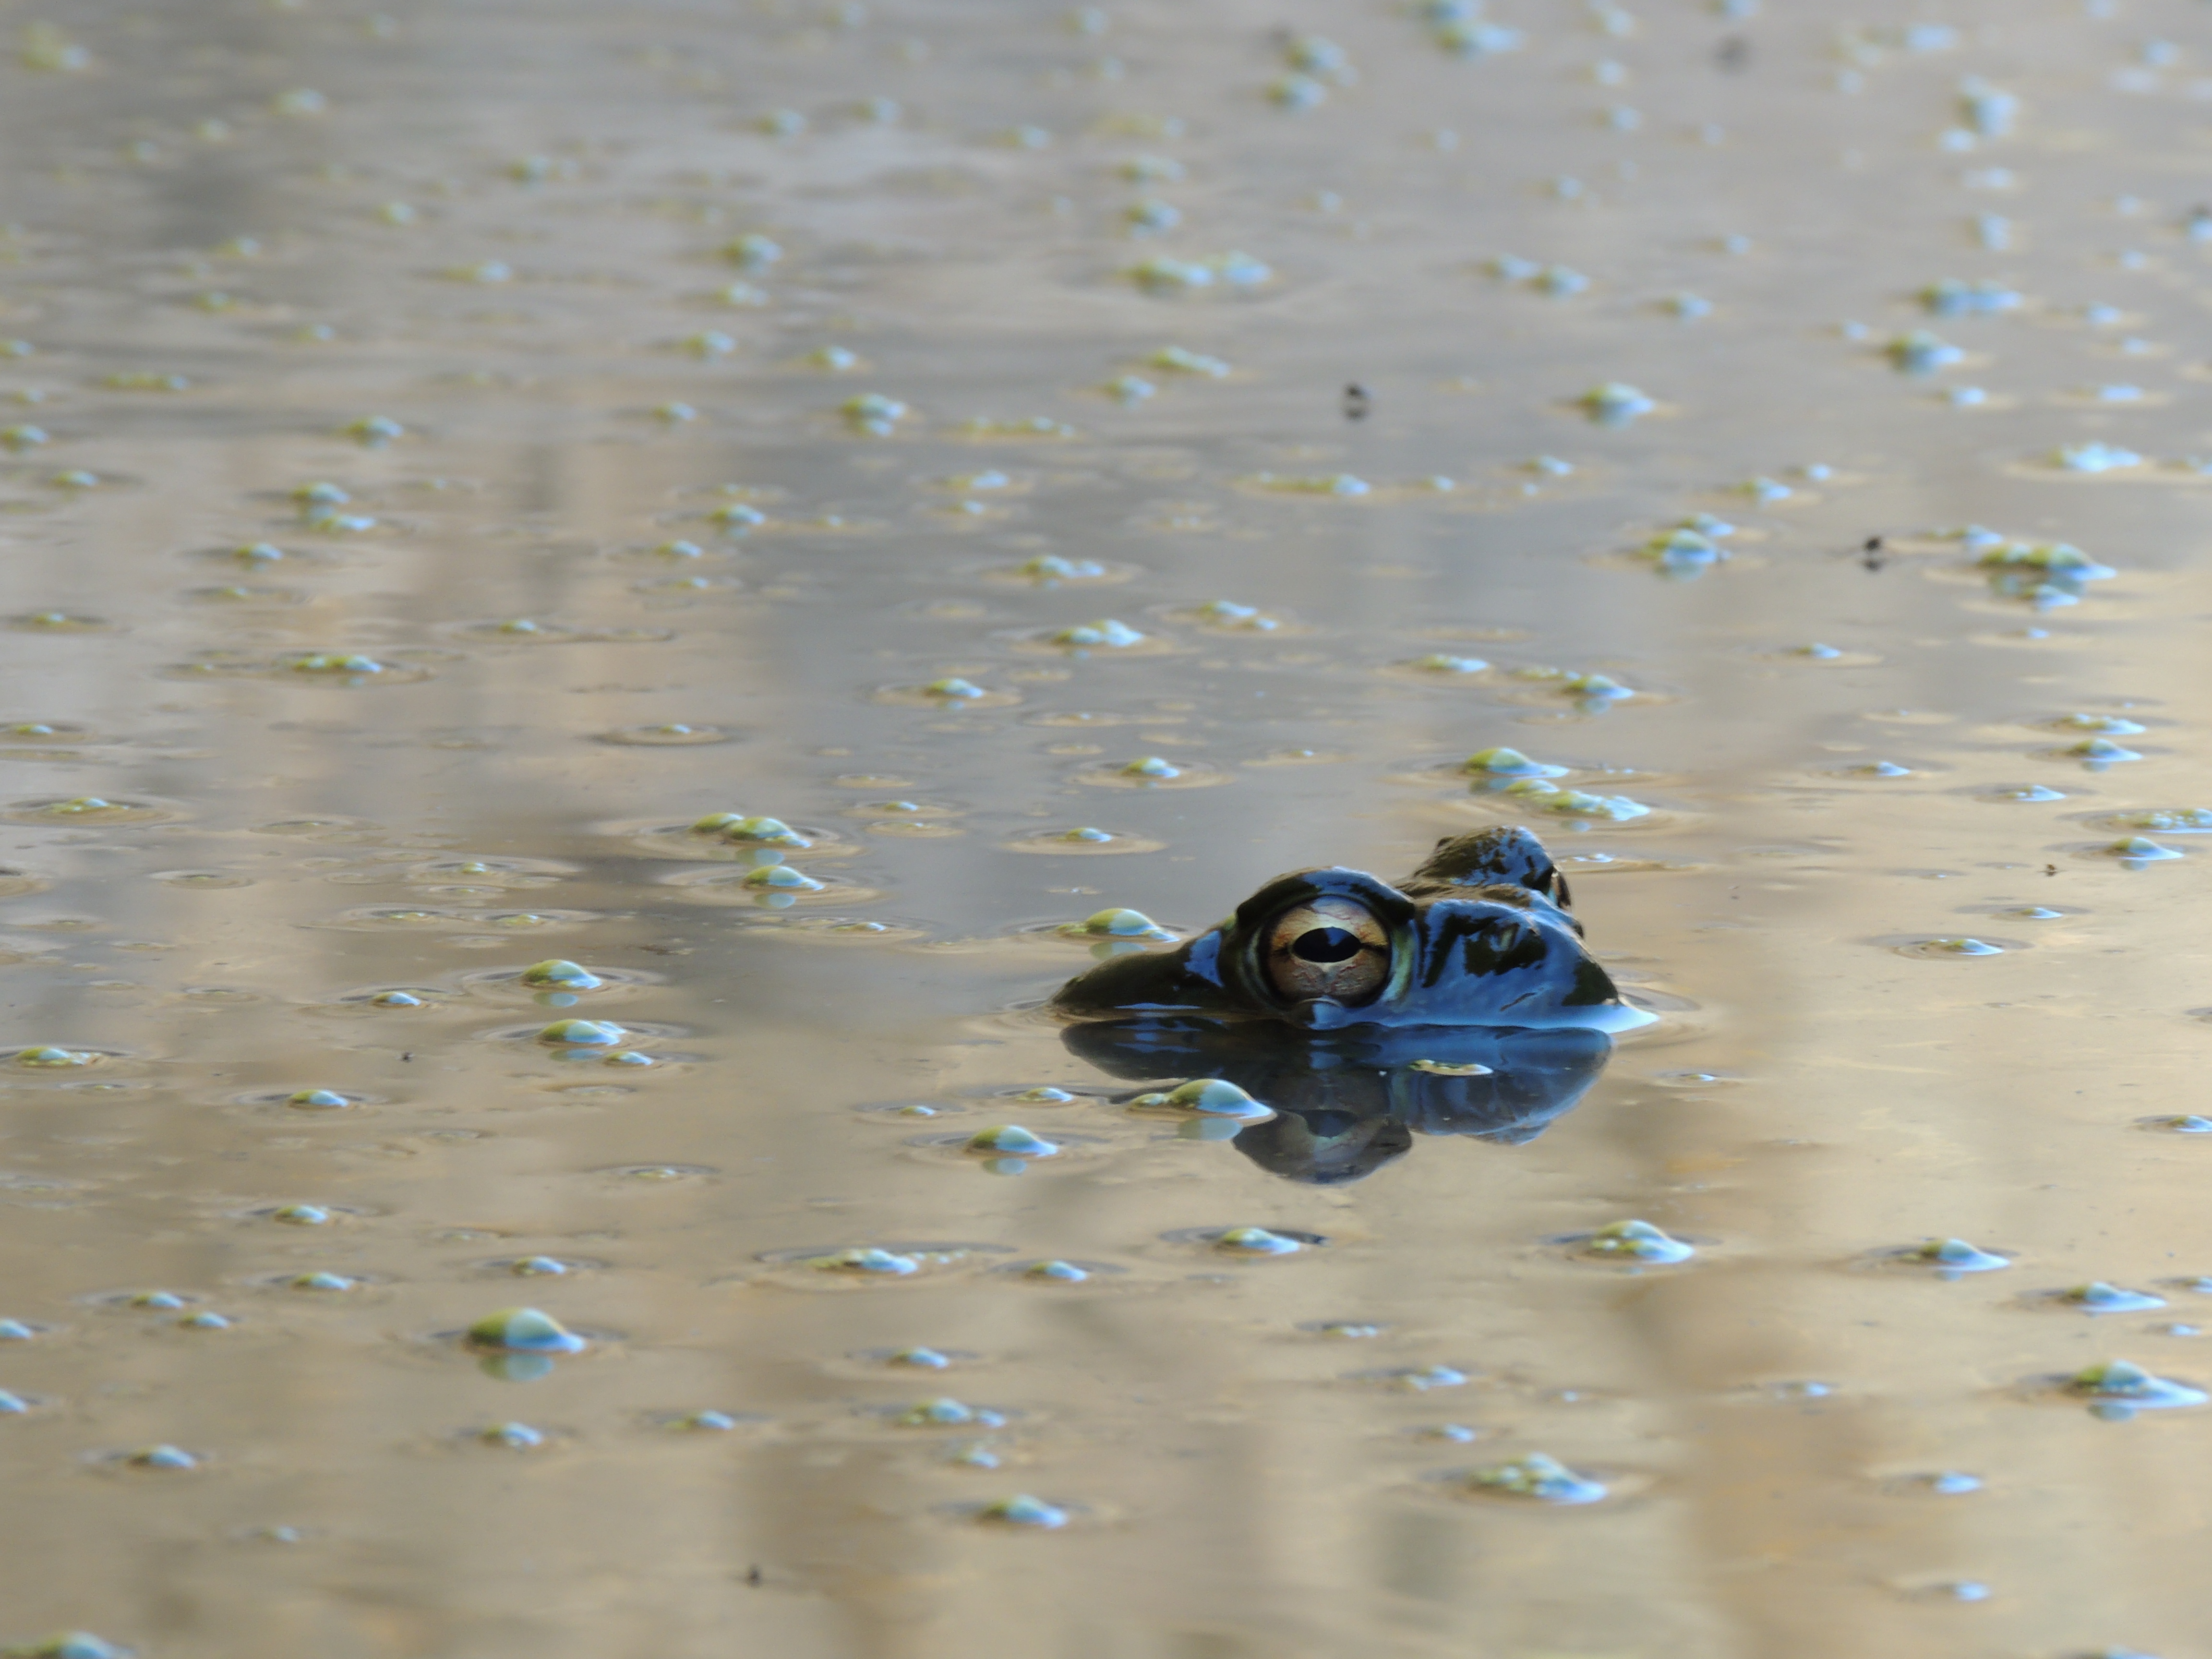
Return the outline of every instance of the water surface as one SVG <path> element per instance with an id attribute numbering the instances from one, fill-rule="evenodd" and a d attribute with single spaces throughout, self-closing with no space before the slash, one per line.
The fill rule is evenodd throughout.
<path id="1" fill-rule="evenodd" d="M 2202 938 L 2203 342 L 2194 154 L 2212 81 L 2196 7 L 1959 2 L 1941 20 L 1728 4 L 1267 7 L 345 5 L 49 7 L 4 68 L 4 696 L 0 1047 L 0 1443 L 11 1502 L 0 1641 L 76 1629 L 155 1656 L 647 1654 L 1496 1655 L 1498 1659 L 2192 1652 L 2203 1627 L 2197 1482 L 2212 1414 L 2065 1387 L 2106 1360 L 2203 1386 Z M 1233 1141 L 1126 1104 L 1146 1082 L 1073 1051 L 1036 1006 L 1094 948 L 1057 927 L 1121 906 L 1188 935 L 1284 870 L 1334 862 L 1401 876 L 1443 835 L 1521 820 L 1552 842 L 1600 957 L 1648 1011 L 1571 1111 L 1498 1125 L 1400 1113 L 1353 1082 Z M 1503 744 L 1648 813 L 1558 812 L 1455 769 Z M 775 853 L 819 889 L 747 887 L 755 853 L 684 828 L 711 812 L 776 817 L 812 843 Z M 472 1350 L 473 1321 L 538 1307 L 588 1341 L 573 1356 Z M 1676 1265 L 1591 1257 L 1578 1240 L 1637 1218 L 1695 1247 Z M 1059 1147 L 1047 1158 L 973 1157 L 967 1137 L 1013 1123 Z M 1896 1253 L 1957 1237 L 2011 1264 L 1967 1273 Z M 2111 1314 L 2057 1294 L 2098 1280 L 2165 1300 Z M 562 1018 L 621 1025 L 604 1045 L 539 1041 Z M 580 963 L 597 988 L 522 982 L 545 959 Z M 1245 1226 L 1301 1244 L 1272 1255 L 1216 1243 Z M 1132 643 L 1059 640 L 1111 619 Z"/>

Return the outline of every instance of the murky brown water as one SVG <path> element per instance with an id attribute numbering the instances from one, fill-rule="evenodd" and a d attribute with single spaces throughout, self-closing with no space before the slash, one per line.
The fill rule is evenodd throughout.
<path id="1" fill-rule="evenodd" d="M 162 1655 L 1491 1656 L 1502 1659 L 2203 1652 L 2203 1480 L 2212 1413 L 2065 1383 L 2108 1360 L 2212 1388 L 2202 1099 L 2203 710 L 2203 245 L 2191 235 L 2212 70 L 2201 6 L 1959 1 L 1942 14 L 1501 0 L 1494 18 L 1363 4 L 778 6 L 76 4 L 13 14 L 0 313 L 6 675 L 0 1136 L 1 1641 Z M 1130 906 L 1188 935 L 1282 870 L 1336 861 L 1397 877 L 1440 835 L 1519 818 L 1560 854 L 1595 947 L 1660 1023 L 1626 1037 L 1578 1108 L 1483 1138 L 1336 1109 L 1209 1140 L 1073 1054 L 1035 1006 L 1091 953 L 1054 926 Z M 1561 787 L 1651 809 L 1471 789 L 1459 762 L 1501 744 L 1572 769 Z M 480 1357 L 459 1334 L 527 1304 L 588 1339 L 574 1357 Z M 1624 1270 L 1561 1242 L 1636 1217 L 1697 1246 L 1683 1264 Z M 688 824 L 713 811 L 776 816 L 813 842 L 774 867 Z M 1606 1489 L 1570 1506 L 1469 1483 L 1540 1451 Z M 1952 1277 L 1887 1253 L 1958 1236 L 2010 1265 Z M 1061 1150 L 995 1166 L 962 1143 L 1008 1122 Z M 1239 1259 L 1208 1240 L 1237 1225 L 1307 1241 L 1291 1255 Z M 1607 425 L 1575 401 L 1617 380 L 1657 407 Z M 2164 1300 L 2106 1314 L 2054 1294 L 2097 1280 Z M 2057 542 L 2118 574 L 2067 565 L 1977 563 Z M 1142 639 L 1082 649 L 1052 636 L 1111 617 Z M 1542 667 L 1606 675 L 1635 696 L 1582 699 Z M 596 989 L 521 983 L 546 958 L 583 963 Z M 563 1018 L 622 1026 L 600 1046 L 540 1042 Z M 776 866 L 825 884 L 794 896 L 742 883 Z"/>

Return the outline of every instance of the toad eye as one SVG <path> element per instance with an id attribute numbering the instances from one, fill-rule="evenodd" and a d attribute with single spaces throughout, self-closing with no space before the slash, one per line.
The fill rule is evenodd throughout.
<path id="1" fill-rule="evenodd" d="M 1267 980 L 1278 994 L 1293 1001 L 1325 997 L 1352 1006 L 1373 999 L 1389 976 L 1392 952 L 1384 927 L 1365 907 L 1352 900 L 1331 896 L 1319 898 L 1281 914 L 1270 927 L 1262 952 Z"/>

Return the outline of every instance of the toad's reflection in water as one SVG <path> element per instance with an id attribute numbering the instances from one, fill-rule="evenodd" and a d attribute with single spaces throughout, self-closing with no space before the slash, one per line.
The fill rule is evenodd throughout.
<path id="1" fill-rule="evenodd" d="M 1188 1016 L 1313 1031 L 1413 1026 L 1574 1027 L 1618 1032 L 1650 1023 L 1653 1017 L 1623 1002 L 1611 978 L 1583 945 L 1565 882 L 1538 839 L 1527 830 L 1501 828 L 1445 839 L 1399 888 L 1341 866 L 1293 872 L 1266 884 L 1221 924 L 1169 952 L 1132 952 L 1110 957 L 1064 986 L 1050 1004 L 1054 1012 L 1079 1021 Z"/>
<path id="2" fill-rule="evenodd" d="M 1577 1104 L 1599 1077 L 1613 1051 L 1610 1035 L 1587 1028 L 1362 1027 L 1304 1037 L 1246 1024 L 1166 1017 L 1071 1025 L 1062 1039 L 1073 1054 L 1116 1077 L 1134 1079 L 1216 1076 L 1235 1084 L 1279 1115 L 1237 1133 L 1236 1148 L 1270 1172 L 1302 1183 L 1340 1184 L 1360 1179 L 1410 1151 L 1413 1134 L 1466 1136 L 1509 1145 L 1525 1143 Z"/>

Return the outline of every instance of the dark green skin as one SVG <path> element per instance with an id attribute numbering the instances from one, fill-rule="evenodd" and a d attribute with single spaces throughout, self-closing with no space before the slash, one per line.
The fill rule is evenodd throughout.
<path id="1" fill-rule="evenodd" d="M 1523 828 L 1486 830 L 1441 841 L 1428 860 L 1397 888 L 1359 871 L 1335 866 L 1293 872 L 1266 884 L 1223 923 L 1169 952 L 1133 952 L 1109 958 L 1064 985 L 1049 1006 L 1061 1017 L 1082 1022 L 1192 1018 L 1213 1022 L 1268 1021 L 1309 1033 L 1357 1027 L 1579 1027 L 1613 1032 L 1646 1024 L 1651 1018 L 1622 1002 L 1613 981 L 1583 944 L 1581 925 L 1569 914 L 1567 885 L 1535 836 Z M 1275 920 L 1291 908 L 1326 896 L 1362 903 L 1384 927 L 1391 941 L 1390 974 L 1375 994 L 1354 1005 L 1324 997 L 1292 1000 L 1276 992 L 1261 968 L 1261 947 Z"/>

